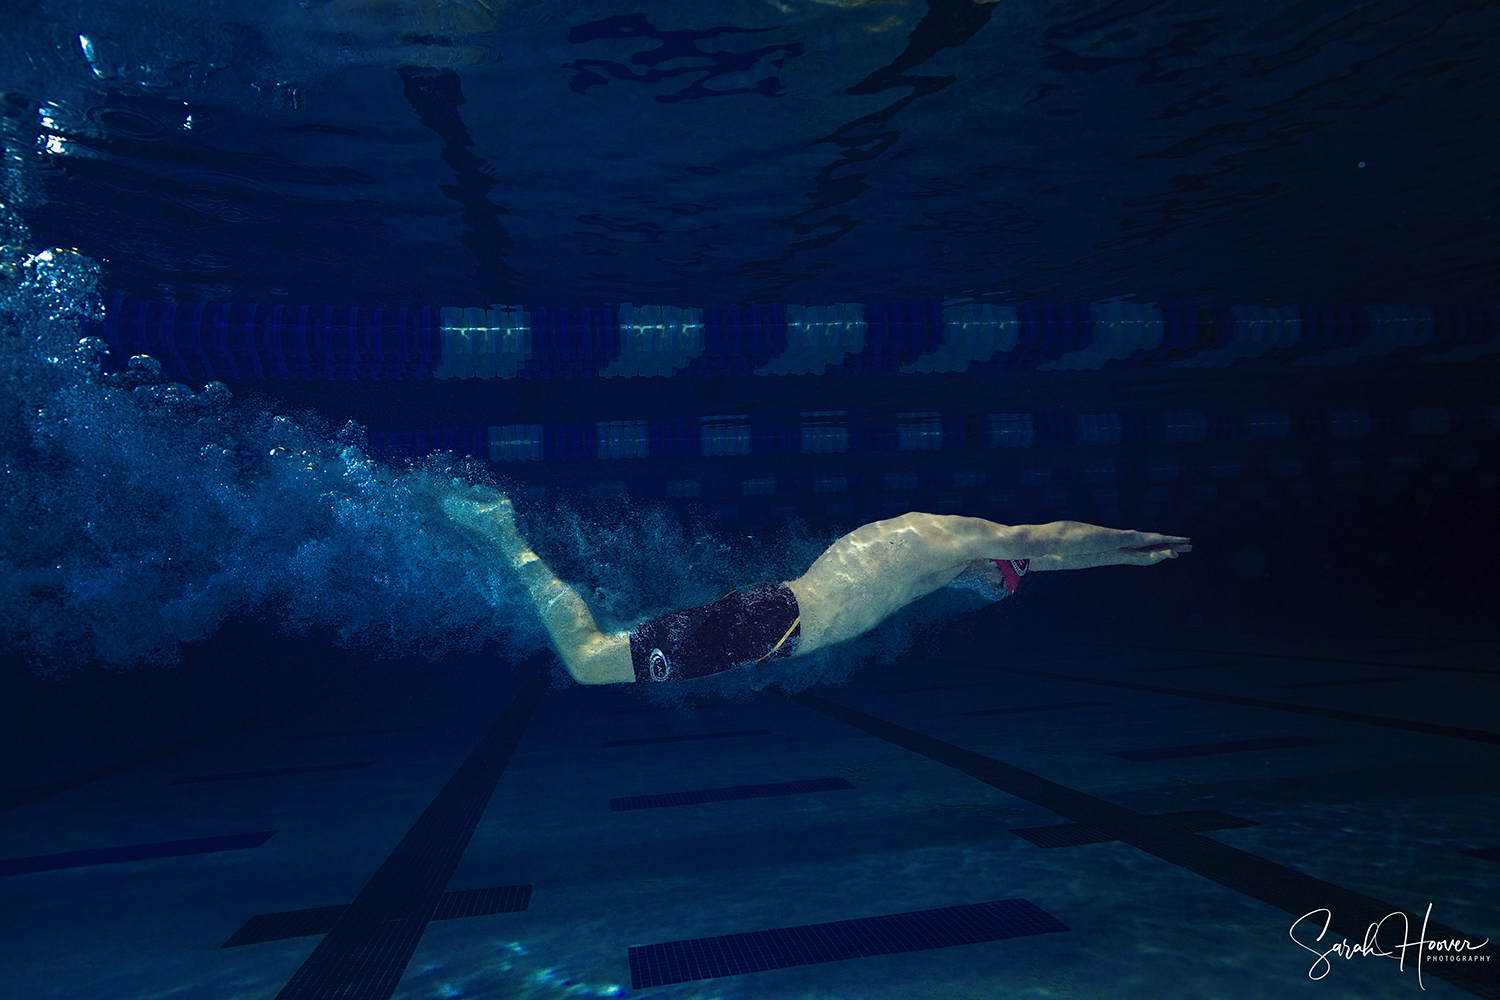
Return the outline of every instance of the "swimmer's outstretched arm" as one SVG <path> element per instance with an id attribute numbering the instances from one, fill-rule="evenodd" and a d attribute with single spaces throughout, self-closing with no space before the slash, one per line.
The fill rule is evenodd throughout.
<path id="1" fill-rule="evenodd" d="M 1030 560 L 1029 572 L 1036 572 L 1081 569 L 1115 565 L 1150 565 L 1192 551 L 1191 544 L 1184 542 L 1134 548 L 1123 548 L 1106 552 L 1068 555 L 1050 555 L 1035 557 Z"/>
<path id="2" fill-rule="evenodd" d="M 1040 525 L 1009 526 L 974 517 L 911 513 L 900 517 L 868 524 L 840 538 L 799 578 L 788 583 L 799 603 L 802 635 L 796 656 L 853 638 L 869 630 L 902 607 L 950 583 L 974 560 L 1031 560 L 1031 569 L 1046 571 L 1112 565 L 1150 565 L 1192 550 L 1189 538 L 1102 527 L 1067 520 Z"/>
<path id="3" fill-rule="evenodd" d="M 1134 564 L 1149 565 L 1182 550 L 1190 550 L 1190 538 L 1104 527 L 1075 521 L 1060 521 L 1037 525 L 1004 525 L 982 519 L 949 515 L 908 514 L 897 522 L 912 518 L 918 529 L 938 537 L 951 548 L 978 551 L 978 558 L 1059 560 L 1068 565 L 1049 565 L 1050 569 L 1079 568 L 1095 565 Z M 1079 557 L 1096 557 L 1104 554 L 1121 554 L 1117 561 L 1072 563 Z"/>

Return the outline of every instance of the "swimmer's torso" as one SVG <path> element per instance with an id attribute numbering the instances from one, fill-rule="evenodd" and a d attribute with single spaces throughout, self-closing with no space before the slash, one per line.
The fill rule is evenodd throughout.
<path id="1" fill-rule="evenodd" d="M 804 655 L 820 647 L 845 641 L 866 632 L 900 608 L 949 584 L 967 565 L 972 553 L 967 522 L 985 523 L 972 518 L 913 514 L 868 524 L 844 536 L 827 550 L 802 577 L 787 584 L 796 596 L 802 615 L 800 644 L 795 655 Z M 867 586 L 870 579 L 880 579 L 882 587 Z"/>

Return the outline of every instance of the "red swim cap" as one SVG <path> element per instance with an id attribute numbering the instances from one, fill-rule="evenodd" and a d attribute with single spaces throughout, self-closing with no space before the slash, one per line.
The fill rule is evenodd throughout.
<path id="1" fill-rule="evenodd" d="M 1019 560 L 993 560 L 1003 576 L 1007 596 L 1012 595 L 1020 585 L 1021 579 L 1027 572 L 1029 568 L 1029 558 Z"/>

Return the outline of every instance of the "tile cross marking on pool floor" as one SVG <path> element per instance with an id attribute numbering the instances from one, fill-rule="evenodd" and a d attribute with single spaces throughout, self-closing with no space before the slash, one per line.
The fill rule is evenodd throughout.
<path id="1" fill-rule="evenodd" d="M 441 789 L 353 901 L 336 913 L 319 943 L 278 994 L 278 1000 L 387 1000 L 394 992 L 426 928 L 444 904 L 446 887 L 550 679 L 544 655 L 538 655 L 524 664 L 531 677 L 499 719 Z"/>
<path id="2" fill-rule="evenodd" d="M 1199 835 L 1163 817 L 1149 816 L 1050 780 L 1010 764 L 808 693 L 787 696 L 793 701 L 871 735 L 959 771 L 993 787 L 1044 808 L 1218 884 L 1298 917 L 1323 906 L 1332 910 L 1332 930 L 1349 939 L 1362 940 L 1367 928 L 1401 908 Z M 1423 972 L 1489 1000 L 1500 1000 L 1500 983 L 1492 966 L 1435 964 L 1424 965 Z M 1407 914 L 1414 926 L 1424 926 L 1427 937 L 1435 940 L 1480 939 L 1418 915 Z"/>

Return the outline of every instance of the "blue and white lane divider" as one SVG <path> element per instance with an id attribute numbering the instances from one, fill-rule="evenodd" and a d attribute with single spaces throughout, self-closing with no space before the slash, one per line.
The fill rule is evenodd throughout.
<path id="1" fill-rule="evenodd" d="M 1086 449 L 1100 446 L 1302 439 L 1429 438 L 1455 431 L 1500 432 L 1500 404 L 1470 408 L 1420 407 L 1392 411 L 1346 410 L 1296 413 L 1274 410 L 1239 412 L 1182 411 L 1136 412 L 943 414 L 938 412 L 886 413 L 854 411 L 811 411 L 798 414 L 727 414 L 688 418 L 515 424 L 416 432 L 369 432 L 371 450 L 385 458 L 415 457 L 442 450 L 498 462 L 527 462 L 548 460 L 839 454 L 854 452 L 905 452 L 1074 446 Z"/>
<path id="2" fill-rule="evenodd" d="M 1202 308 L 1112 301 L 1085 304 L 910 301 L 821 305 L 761 304 L 718 309 L 624 304 L 608 309 L 559 309 L 518 306 L 375 309 L 224 303 L 168 303 L 115 297 L 97 331 L 120 360 L 135 354 L 150 354 L 176 379 L 635 378 L 1001 371 L 1072 371 L 1130 368 L 1204 369 L 1254 365 L 1301 366 L 1345 365 L 1376 357 L 1411 363 L 1460 363 L 1500 354 L 1500 306 L 1365 305 Z"/>

